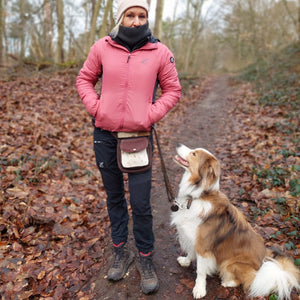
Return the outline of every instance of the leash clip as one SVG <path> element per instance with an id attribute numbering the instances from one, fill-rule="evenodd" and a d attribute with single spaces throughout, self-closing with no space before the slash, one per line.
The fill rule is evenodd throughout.
<path id="1" fill-rule="evenodd" d="M 173 203 L 171 207 L 171 210 L 174 212 L 178 211 L 180 209 L 190 209 L 193 199 L 193 197 L 189 195 L 187 199 L 186 200 L 186 205 L 183 205 L 185 204 L 178 202 L 176 199 Z"/>
<path id="2" fill-rule="evenodd" d="M 171 207 L 171 211 L 175 212 L 179 210 L 179 206 L 177 204 L 173 204 Z"/>

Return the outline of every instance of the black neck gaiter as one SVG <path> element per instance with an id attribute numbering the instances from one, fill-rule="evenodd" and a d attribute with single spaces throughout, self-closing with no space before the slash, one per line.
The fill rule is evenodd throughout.
<path id="1" fill-rule="evenodd" d="M 135 27 L 127 27 L 120 25 L 118 34 L 113 40 L 124 46 L 130 51 L 132 51 L 141 47 L 145 45 L 149 40 L 152 34 L 150 29 L 149 28 L 149 24 L 147 21 L 147 23 L 141 26 Z"/>

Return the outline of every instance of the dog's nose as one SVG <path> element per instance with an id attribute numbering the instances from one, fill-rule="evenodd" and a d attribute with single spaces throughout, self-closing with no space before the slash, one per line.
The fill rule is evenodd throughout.
<path id="1" fill-rule="evenodd" d="M 181 147 L 182 145 L 183 144 L 179 143 L 177 144 L 177 148 Z"/>

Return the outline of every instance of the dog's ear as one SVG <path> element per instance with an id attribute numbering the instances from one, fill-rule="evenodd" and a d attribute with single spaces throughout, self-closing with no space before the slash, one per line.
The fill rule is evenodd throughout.
<path id="1" fill-rule="evenodd" d="M 205 190 L 208 191 L 210 190 L 217 181 L 219 179 L 220 175 L 221 172 L 219 163 L 215 158 L 211 157 L 212 158 L 207 159 L 206 166 L 207 166 L 206 171 L 207 169 L 205 184 Z"/>
<path id="2" fill-rule="evenodd" d="M 208 176 L 209 177 L 214 181 L 220 177 L 220 167 L 219 163 L 215 158 L 211 158 L 212 159 L 209 159 Z"/>

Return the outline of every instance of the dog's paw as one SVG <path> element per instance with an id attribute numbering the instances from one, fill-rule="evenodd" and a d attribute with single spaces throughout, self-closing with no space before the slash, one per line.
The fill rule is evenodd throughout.
<path id="1" fill-rule="evenodd" d="M 226 281 L 222 281 L 221 285 L 224 287 L 236 287 L 239 285 L 233 280 L 228 280 Z"/>
<path id="2" fill-rule="evenodd" d="M 190 266 L 191 262 L 191 261 L 188 257 L 180 256 L 177 258 L 177 260 L 180 265 L 180 266 L 185 267 L 186 267 Z"/>
<path id="3" fill-rule="evenodd" d="M 199 299 L 205 296 L 206 294 L 206 287 L 204 283 L 204 285 L 202 284 L 196 284 L 194 288 L 193 289 L 193 296 L 195 299 Z"/>

